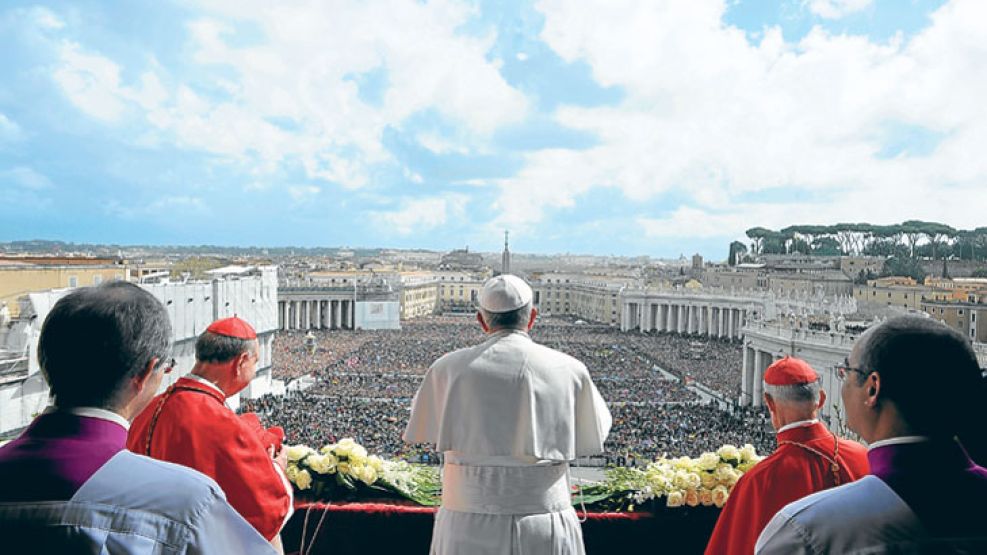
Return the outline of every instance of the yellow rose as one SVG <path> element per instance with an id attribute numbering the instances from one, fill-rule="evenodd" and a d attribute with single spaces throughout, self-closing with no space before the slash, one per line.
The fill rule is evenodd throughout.
<path id="1" fill-rule="evenodd" d="M 367 457 L 367 451 L 362 445 L 356 444 L 351 450 L 352 456 L 356 458 L 363 459 Z"/>
<path id="2" fill-rule="evenodd" d="M 688 476 L 688 488 L 692 489 L 696 489 L 701 487 L 701 479 L 699 475 L 695 473 L 690 473 L 686 476 Z"/>
<path id="3" fill-rule="evenodd" d="M 691 482 L 690 478 L 691 474 L 687 472 L 683 471 L 677 471 L 674 475 L 672 482 L 675 487 L 683 490 L 689 488 Z"/>
<path id="4" fill-rule="evenodd" d="M 347 462 L 341 462 L 337 464 L 337 470 L 339 473 L 346 474 L 350 474 L 350 464 Z"/>
<path id="5" fill-rule="evenodd" d="M 287 457 L 289 461 L 296 461 L 300 460 L 306 456 L 315 452 L 312 448 L 305 445 L 293 445 L 287 447 Z"/>
<path id="6" fill-rule="evenodd" d="M 287 465 L 286 472 L 287 478 L 294 483 L 296 479 L 299 469 L 294 463 L 290 463 Z"/>
<path id="7" fill-rule="evenodd" d="M 717 485 L 718 481 L 716 475 L 712 473 L 708 472 L 704 472 L 700 474 L 701 482 L 701 487 L 708 489 L 712 489 Z"/>
<path id="8" fill-rule="evenodd" d="M 699 489 L 699 497 L 700 503 L 704 506 L 712 506 L 714 502 L 713 497 L 712 491 L 705 488 Z"/>
<path id="9" fill-rule="evenodd" d="M 332 444 L 328 444 L 324 446 L 319 450 L 323 454 L 327 454 L 331 453 L 336 447 L 338 445 L 334 443 Z"/>
<path id="10" fill-rule="evenodd" d="M 698 493 L 695 489 L 691 489 L 686 491 L 685 498 L 685 502 L 687 506 L 693 507 L 697 506 L 700 502 Z"/>
<path id="11" fill-rule="evenodd" d="M 718 486 L 712 490 L 712 496 L 713 504 L 717 507 L 722 508 L 725 504 L 729 496 L 729 492 L 725 486 Z"/>
<path id="12" fill-rule="evenodd" d="M 719 448 L 717 452 L 719 457 L 723 460 L 728 460 L 741 461 L 741 453 L 739 449 L 735 446 L 730 444 L 726 444 Z"/>
<path id="13" fill-rule="evenodd" d="M 757 454 L 756 450 L 753 445 L 749 444 L 745 444 L 740 450 L 741 462 L 748 462 L 757 459 Z"/>
<path id="14" fill-rule="evenodd" d="M 299 470 L 296 476 L 295 483 L 300 490 L 305 490 L 310 488 L 312 481 L 312 477 L 310 473 L 306 470 L 302 469 L 303 470 Z"/>
<path id="15" fill-rule="evenodd" d="M 672 492 L 667 495 L 666 502 L 666 507 L 681 507 L 684 503 L 684 496 L 681 492 L 675 491 L 677 492 Z"/>

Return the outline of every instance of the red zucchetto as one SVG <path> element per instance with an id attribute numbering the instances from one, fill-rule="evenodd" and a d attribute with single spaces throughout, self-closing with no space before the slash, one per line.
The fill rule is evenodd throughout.
<path id="1" fill-rule="evenodd" d="M 253 340 L 257 338 L 254 328 L 247 322 L 235 316 L 215 321 L 205 331 L 215 334 L 245 340 Z"/>
<path id="2" fill-rule="evenodd" d="M 800 359 L 787 356 L 770 365 L 766 370 L 764 376 L 764 382 L 770 385 L 782 386 L 803 384 L 818 381 L 818 375 L 808 363 Z"/>

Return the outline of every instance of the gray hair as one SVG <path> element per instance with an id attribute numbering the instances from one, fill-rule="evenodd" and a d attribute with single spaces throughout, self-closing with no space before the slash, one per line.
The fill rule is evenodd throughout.
<path id="1" fill-rule="evenodd" d="M 196 360 L 204 362 L 222 363 L 227 362 L 246 352 L 252 352 L 256 347 L 256 341 L 225 336 L 206 331 L 198 337 L 195 346 L 195 352 Z"/>
<path id="2" fill-rule="evenodd" d="M 807 383 L 790 385 L 775 385 L 764 383 L 763 388 L 764 393 L 768 395 L 777 402 L 792 404 L 818 404 L 820 397 L 821 386 L 818 380 L 816 381 Z"/>
<path id="3" fill-rule="evenodd" d="M 479 310 L 484 321 L 490 330 L 507 329 L 526 329 L 529 320 L 532 308 L 532 304 L 530 302 L 520 308 L 512 311 L 500 313 L 495 313 L 489 312 L 481 308 Z"/>
<path id="4" fill-rule="evenodd" d="M 170 356 L 172 345 L 172 329 L 168 315 L 162 304 L 149 292 L 129 282 L 111 281 L 98 286 L 76 289 L 58 301 L 48 314 L 42 327 L 38 345 L 39 364 L 60 407 L 88 406 L 114 409 L 118 394 L 128 380 L 142 375 L 154 357 L 162 362 Z"/>

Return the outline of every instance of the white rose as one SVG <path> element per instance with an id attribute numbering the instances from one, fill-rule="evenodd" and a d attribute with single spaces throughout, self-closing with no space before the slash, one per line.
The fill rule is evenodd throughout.
<path id="1" fill-rule="evenodd" d="M 703 488 L 710 489 L 714 488 L 718 482 L 716 475 L 712 473 L 708 472 L 704 472 L 700 474 L 701 481 L 701 485 Z"/>
<path id="2" fill-rule="evenodd" d="M 330 454 L 331 455 L 312 455 L 305 460 L 305 464 L 312 470 L 320 474 L 330 474 L 335 473 L 337 461 L 336 457 Z"/>
<path id="3" fill-rule="evenodd" d="M 701 479 L 699 475 L 695 473 L 688 473 L 688 487 L 692 489 L 698 489 L 701 485 Z"/>
<path id="4" fill-rule="evenodd" d="M 698 460 L 697 463 L 698 468 L 702 470 L 706 470 L 710 471 L 715 470 L 721 461 L 719 455 L 715 453 L 707 452 L 701 455 Z"/>
<path id="5" fill-rule="evenodd" d="M 681 492 L 675 491 L 677 492 L 672 492 L 667 495 L 666 506 L 669 507 L 681 507 L 684 503 L 684 496 Z"/>
<path id="6" fill-rule="evenodd" d="M 753 445 L 749 444 L 745 444 L 740 450 L 741 462 L 748 462 L 757 459 L 757 454 L 756 450 Z"/>
<path id="7" fill-rule="evenodd" d="M 289 461 L 297 461 L 315 452 L 312 448 L 305 445 L 293 445 L 287 447 L 287 457 Z"/>
<path id="8" fill-rule="evenodd" d="M 699 489 L 699 497 L 700 503 L 704 506 L 712 506 L 714 503 L 712 491 L 705 488 Z"/>
<path id="9" fill-rule="evenodd" d="M 693 507 L 697 506 L 700 502 L 698 493 L 695 489 L 691 489 L 686 491 L 685 498 L 685 502 L 687 506 Z"/>
<path id="10" fill-rule="evenodd" d="M 367 463 L 375 469 L 379 473 L 383 472 L 384 468 L 384 461 L 379 456 L 373 455 L 367 458 Z"/>
<path id="11" fill-rule="evenodd" d="M 740 462 L 741 458 L 741 453 L 739 449 L 735 446 L 730 444 L 726 444 L 718 449 L 717 453 L 722 460 L 733 461 Z"/>
<path id="12" fill-rule="evenodd" d="M 718 486 L 712 490 L 712 496 L 713 502 L 716 507 L 722 508 L 725 504 L 729 496 L 729 493 L 726 487 L 722 486 Z"/>

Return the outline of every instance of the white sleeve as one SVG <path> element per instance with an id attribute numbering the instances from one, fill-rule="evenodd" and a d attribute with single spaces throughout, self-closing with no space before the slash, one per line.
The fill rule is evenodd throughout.
<path id="1" fill-rule="evenodd" d="M 234 510 L 222 496 L 211 492 L 213 498 L 205 503 L 201 513 L 197 514 L 195 521 L 191 523 L 192 535 L 187 546 L 186 554 L 197 555 L 238 553 L 249 554 L 275 554 L 276 550 L 259 532 Z"/>
<path id="2" fill-rule="evenodd" d="M 760 535 L 755 545 L 755 555 L 780 555 L 797 554 L 815 555 L 817 552 L 808 540 L 806 532 L 792 516 L 786 513 L 786 507 L 777 513 L 769 522 Z"/>

